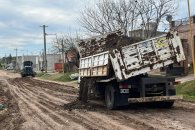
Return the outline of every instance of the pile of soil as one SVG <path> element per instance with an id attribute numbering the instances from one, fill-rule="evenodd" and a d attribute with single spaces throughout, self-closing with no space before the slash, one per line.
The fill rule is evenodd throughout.
<path id="1" fill-rule="evenodd" d="M 24 121 L 24 119 L 22 117 L 20 113 L 20 110 L 17 102 L 10 93 L 10 92 L 7 85 L 2 81 L 0 81 L 0 103 L 4 105 L 5 106 L 7 107 L 4 110 L 0 111 L 0 129 L 2 130 L 7 129 L 11 130 L 14 129 L 20 129 L 21 125 Z"/>
<path id="2" fill-rule="evenodd" d="M 135 43 L 140 41 L 143 39 L 139 38 L 129 37 L 125 35 L 123 35 L 121 31 L 116 31 L 118 32 L 113 32 L 106 35 L 101 36 L 92 38 L 91 39 L 81 40 L 79 44 L 79 49 L 80 55 L 81 57 L 85 57 L 99 53 L 112 50 L 117 48 L 121 48 L 121 47 Z"/>
<path id="3" fill-rule="evenodd" d="M 77 99 L 77 100 L 74 101 L 67 104 L 64 104 L 64 109 L 70 111 L 74 110 L 83 111 L 94 111 L 96 107 L 88 103 L 89 102 L 84 102 Z"/>

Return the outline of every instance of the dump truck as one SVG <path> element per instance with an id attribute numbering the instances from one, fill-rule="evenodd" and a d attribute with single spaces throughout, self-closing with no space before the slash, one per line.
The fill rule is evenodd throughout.
<path id="1" fill-rule="evenodd" d="M 21 76 L 23 77 L 30 76 L 35 77 L 35 73 L 36 74 L 33 69 L 33 62 L 31 61 L 24 61 L 23 63 L 23 67 L 21 71 Z"/>
<path id="2" fill-rule="evenodd" d="M 172 64 L 178 62 L 185 60 L 185 56 L 180 38 L 177 32 L 169 32 L 165 34 L 152 38 L 145 40 L 143 40 L 126 36 L 120 31 L 116 31 L 111 33 L 100 36 L 94 37 L 80 41 L 77 47 L 81 56 L 80 60 L 79 73 L 80 79 L 79 100 L 86 101 L 90 98 L 97 97 L 101 97 L 105 100 L 105 104 L 108 109 L 114 109 L 120 106 L 124 106 L 130 103 L 151 102 L 156 104 L 161 107 L 171 107 L 175 100 L 183 98 L 180 96 L 176 96 L 176 91 L 174 85 L 175 81 L 175 77 L 149 75 L 148 73 L 152 71 Z"/>

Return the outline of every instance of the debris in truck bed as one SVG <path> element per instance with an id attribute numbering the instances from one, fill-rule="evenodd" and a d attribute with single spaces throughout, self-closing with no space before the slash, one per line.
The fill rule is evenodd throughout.
<path id="1" fill-rule="evenodd" d="M 79 50 L 81 58 L 82 57 L 86 57 L 95 54 L 111 50 L 113 49 L 122 47 L 128 45 L 138 42 L 142 40 L 141 38 L 135 38 L 126 36 L 120 31 L 116 31 L 118 32 L 113 32 L 106 35 L 104 35 L 101 37 L 94 37 L 89 39 L 83 40 L 81 40 L 78 46 L 79 46 Z"/>

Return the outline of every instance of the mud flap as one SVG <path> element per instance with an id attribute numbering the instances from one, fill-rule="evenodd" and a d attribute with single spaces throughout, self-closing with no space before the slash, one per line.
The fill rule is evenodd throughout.
<path id="1" fill-rule="evenodd" d="M 125 106 L 129 104 L 128 102 L 128 98 L 129 94 L 127 93 L 117 93 L 115 98 L 116 100 L 115 104 L 116 103 L 115 105 L 118 106 Z"/>
<path id="2" fill-rule="evenodd" d="M 176 90 L 174 89 L 169 89 L 168 92 L 168 96 L 172 96 L 176 95 Z"/>
<path id="3" fill-rule="evenodd" d="M 128 105 L 128 93 L 120 93 L 119 89 L 116 88 L 118 87 L 110 85 L 106 87 L 105 94 L 105 99 L 106 105 L 108 109 L 114 109 L 119 106 L 124 106 Z"/>

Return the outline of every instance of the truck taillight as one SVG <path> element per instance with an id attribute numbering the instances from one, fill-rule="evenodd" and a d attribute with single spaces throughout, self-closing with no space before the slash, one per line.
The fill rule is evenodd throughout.
<path id="1" fill-rule="evenodd" d="M 180 82 L 182 81 L 175 81 L 171 82 L 168 84 L 172 86 L 173 85 L 174 86 L 182 83 Z"/>
<path id="2" fill-rule="evenodd" d="M 131 88 L 131 85 L 125 84 L 121 84 L 120 83 L 119 88 L 124 89 Z"/>
<path id="3" fill-rule="evenodd" d="M 173 85 L 175 85 L 181 84 L 181 81 L 175 81 L 171 83 L 173 83 Z"/>

